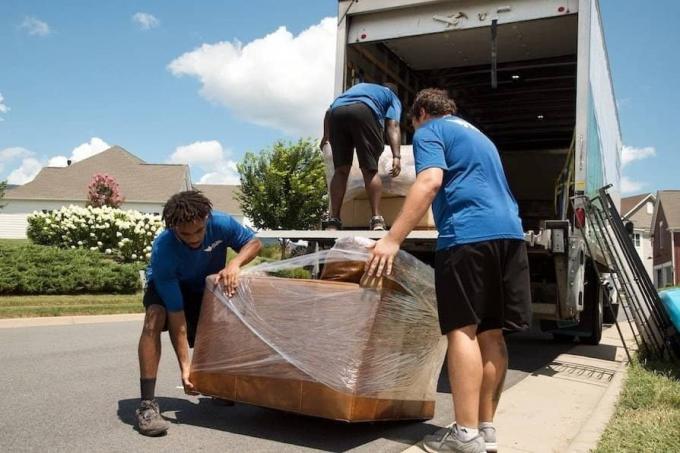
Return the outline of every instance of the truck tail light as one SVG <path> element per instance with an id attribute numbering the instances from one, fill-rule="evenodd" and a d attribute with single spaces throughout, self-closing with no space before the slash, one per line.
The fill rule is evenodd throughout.
<path id="1" fill-rule="evenodd" d="M 576 208 L 575 213 L 575 223 L 576 227 L 580 229 L 584 228 L 586 224 L 586 220 L 585 209 L 583 208 Z"/>

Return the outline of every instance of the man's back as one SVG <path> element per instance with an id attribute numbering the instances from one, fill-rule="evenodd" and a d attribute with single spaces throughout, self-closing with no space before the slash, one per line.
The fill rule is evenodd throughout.
<path id="1" fill-rule="evenodd" d="M 417 172 L 432 167 L 442 168 L 445 172 L 442 186 L 433 203 L 433 209 L 439 233 L 438 250 L 456 245 L 495 239 L 523 239 L 523 232 L 516 202 L 510 191 L 496 147 L 486 136 L 468 122 L 453 115 L 432 119 L 418 129 L 414 137 L 414 150 Z"/>
<path id="2" fill-rule="evenodd" d="M 345 105 L 349 105 L 359 102 L 366 104 L 373 112 L 380 125 L 387 118 L 392 120 L 399 121 L 401 114 L 401 103 L 395 94 L 387 87 L 380 85 L 369 83 L 360 83 L 350 88 L 338 97 L 331 106 L 331 109 Z"/>

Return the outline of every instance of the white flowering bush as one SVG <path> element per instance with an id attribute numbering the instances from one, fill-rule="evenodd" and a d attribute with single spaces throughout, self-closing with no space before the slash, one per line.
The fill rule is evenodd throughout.
<path id="1" fill-rule="evenodd" d="M 163 230 L 161 216 L 130 210 L 126 211 L 105 206 L 101 207 L 82 207 L 72 205 L 49 213 L 35 212 L 28 217 L 27 237 L 34 243 L 73 249 L 78 248 L 101 252 L 116 257 L 125 262 L 146 261 L 150 258 L 152 241 Z"/>

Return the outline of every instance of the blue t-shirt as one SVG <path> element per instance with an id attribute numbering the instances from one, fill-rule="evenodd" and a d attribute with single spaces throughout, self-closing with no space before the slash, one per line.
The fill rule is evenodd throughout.
<path id="1" fill-rule="evenodd" d="M 218 272 L 225 267 L 228 246 L 237 251 L 254 237 L 254 232 L 240 224 L 230 216 L 222 212 L 212 211 L 207 221 L 205 236 L 201 247 L 192 249 L 181 241 L 170 228 L 165 230 L 153 241 L 151 256 L 151 262 L 147 270 L 147 276 L 149 283 L 153 282 L 157 291 L 168 311 L 181 311 L 184 306 L 181 288 L 193 292 L 203 292 L 205 285 L 205 280 L 207 276 Z"/>
<path id="2" fill-rule="evenodd" d="M 399 122 L 401 117 L 402 106 L 397 96 L 388 88 L 384 86 L 370 83 L 359 83 L 346 91 L 337 98 L 331 105 L 331 110 L 337 107 L 361 102 L 368 106 L 374 113 L 377 121 L 382 124 L 385 118 Z"/>
<path id="3" fill-rule="evenodd" d="M 443 116 L 429 121 L 416 130 L 413 141 L 416 173 L 432 167 L 444 169 L 442 185 L 433 202 L 433 212 L 438 232 L 437 251 L 457 245 L 497 239 L 524 239 L 523 231 L 516 201 L 510 191 L 496 147 L 486 136 L 471 124 L 455 116 Z"/>

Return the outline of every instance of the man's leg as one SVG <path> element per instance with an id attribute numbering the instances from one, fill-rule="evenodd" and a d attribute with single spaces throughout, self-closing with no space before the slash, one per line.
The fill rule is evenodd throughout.
<path id="1" fill-rule="evenodd" d="M 167 314 L 165 309 L 162 305 L 152 304 L 147 307 L 142 331 L 138 347 L 138 352 L 140 371 L 141 403 L 136 412 L 139 431 L 142 435 L 155 436 L 164 434 L 169 429 L 169 423 L 161 417 L 159 407 L 155 400 L 155 386 L 161 351 L 161 343 L 160 336 L 165 324 Z"/>
<path id="2" fill-rule="evenodd" d="M 483 373 L 482 357 L 476 335 L 477 325 L 473 324 L 452 331 L 447 334 L 448 344 L 447 363 L 454 406 L 455 419 L 457 426 L 477 429 L 479 420 L 479 409 L 480 393 L 482 385 Z"/>
<path id="3" fill-rule="evenodd" d="M 364 183 L 368 197 L 372 212 L 372 216 L 379 216 L 379 208 L 382 191 L 382 181 L 376 170 L 365 169 L 361 169 L 363 175 Z"/>
<path id="4" fill-rule="evenodd" d="M 330 190 L 331 194 L 331 213 L 333 217 L 339 219 L 348 179 L 352 165 L 344 165 L 336 167 L 331 183 Z"/>
<path id="5" fill-rule="evenodd" d="M 506 346 L 502 331 L 501 329 L 492 329 L 478 334 L 477 338 L 481 352 L 483 367 L 483 377 L 479 403 L 479 419 L 480 423 L 492 423 L 499 401 L 502 392 L 508 365 L 508 359 Z"/>

